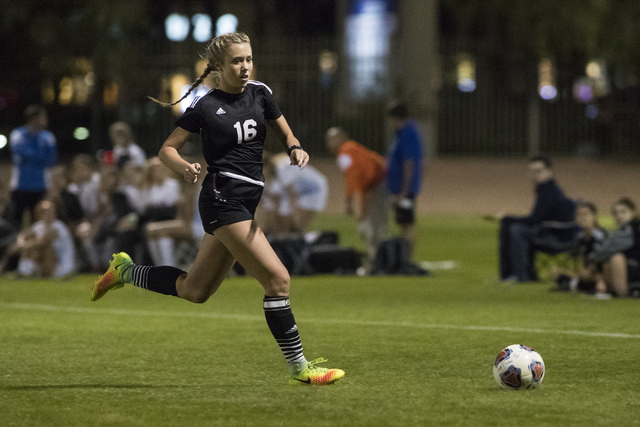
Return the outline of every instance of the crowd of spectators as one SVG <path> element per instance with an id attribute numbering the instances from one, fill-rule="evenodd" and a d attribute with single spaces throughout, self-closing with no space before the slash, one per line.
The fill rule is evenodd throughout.
<path id="1" fill-rule="evenodd" d="M 601 299 L 607 299 L 613 296 L 624 298 L 640 290 L 640 222 L 635 203 L 627 197 L 622 197 L 613 204 L 611 212 L 617 226 L 615 230 L 608 230 L 600 226 L 595 204 L 589 201 L 572 199 L 564 194 L 555 180 L 551 160 L 542 154 L 529 159 L 528 168 L 535 190 L 534 207 L 528 216 L 515 217 L 499 213 L 494 217 L 500 220 L 499 239 L 499 265 L 501 281 L 512 283 L 538 281 L 535 253 L 541 252 L 553 255 L 568 253 L 572 256 L 573 264 L 568 266 L 551 265 L 551 274 L 559 286 L 555 290 L 590 293 Z"/>
<path id="2" fill-rule="evenodd" d="M 46 110 L 39 106 L 29 106 L 25 112 L 25 125 L 13 131 L 10 138 L 12 157 L 11 167 L 0 167 L 0 273 L 12 271 L 21 276 L 63 278 L 78 272 L 104 272 L 112 253 L 123 251 L 136 255 L 137 259 L 171 266 L 188 260 L 176 259 L 174 245 L 182 242 L 193 246 L 201 235 L 201 226 L 196 205 L 197 186 L 184 185 L 155 157 L 147 159 L 143 150 L 134 142 L 133 133 L 129 125 L 123 122 L 113 123 L 108 130 L 113 148 L 97 158 L 88 154 L 77 154 L 69 161 L 58 162 L 55 137 L 46 128 L 48 123 Z"/>

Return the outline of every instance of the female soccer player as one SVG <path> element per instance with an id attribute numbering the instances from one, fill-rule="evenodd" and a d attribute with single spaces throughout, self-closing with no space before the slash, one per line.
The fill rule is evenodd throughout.
<path id="1" fill-rule="evenodd" d="M 323 359 L 306 362 L 298 331 L 289 303 L 290 276 L 253 218 L 263 190 L 262 155 L 267 123 L 282 142 L 290 157 L 291 164 L 303 168 L 309 160 L 308 154 L 302 149 L 272 97 L 271 89 L 263 83 L 249 80 L 254 65 L 249 37 L 242 33 L 227 33 L 214 38 L 206 48 L 207 68 L 193 84 L 186 96 L 211 73 L 215 81 L 215 89 L 196 99 L 176 123 L 176 128 L 160 148 L 159 156 L 163 163 L 190 183 L 196 183 L 201 173 L 201 164 L 188 162 L 180 156 L 179 151 L 189 137 L 190 132 L 201 134 L 203 154 L 208 166 L 199 199 L 199 208 L 206 233 L 195 261 L 189 273 L 170 266 L 153 267 L 134 264 L 126 253 L 115 254 L 107 272 L 95 282 L 90 299 L 95 301 L 112 289 L 120 288 L 126 283 L 160 293 L 179 297 L 195 303 L 203 303 L 215 293 L 236 260 L 264 287 L 265 295 L 263 303 L 267 324 L 287 359 L 291 384 L 333 384 L 344 376 L 343 370 L 316 367 Z"/>

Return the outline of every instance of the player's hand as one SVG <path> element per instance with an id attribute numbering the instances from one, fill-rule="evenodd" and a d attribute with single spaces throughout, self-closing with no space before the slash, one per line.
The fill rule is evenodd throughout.
<path id="1" fill-rule="evenodd" d="M 302 169 L 306 166 L 309 161 L 309 156 L 307 152 L 301 149 L 294 149 L 291 153 L 290 159 L 291 161 L 290 165 L 296 165 L 301 169 Z"/>
<path id="2" fill-rule="evenodd" d="M 198 179 L 198 177 L 201 171 L 201 165 L 198 163 L 193 163 L 188 165 L 185 169 L 183 173 L 184 178 L 186 182 L 192 183 L 196 183 Z"/>

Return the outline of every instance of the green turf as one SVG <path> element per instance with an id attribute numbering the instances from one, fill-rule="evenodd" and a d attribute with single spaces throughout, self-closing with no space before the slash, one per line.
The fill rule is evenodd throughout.
<path id="1" fill-rule="evenodd" d="M 82 276 L 63 282 L 0 279 L 0 426 L 309 426 L 576 425 L 639 425 L 640 405 L 640 301 L 600 301 L 549 292 L 546 284 L 500 285 L 496 279 L 496 225 L 472 217 L 421 217 L 418 259 L 457 261 L 457 269 L 440 271 L 430 278 L 368 278 L 323 276 L 293 279 L 292 303 L 308 358 L 327 357 L 330 365 L 346 370 L 346 378 L 330 387 L 295 387 L 287 384 L 281 355 L 263 320 L 260 285 L 248 278 L 229 279 L 207 304 L 196 305 L 127 286 L 92 304 L 88 299 L 93 276 Z M 522 342 L 539 350 L 548 368 L 542 386 L 535 391 L 507 392 L 499 390 L 492 377 L 492 362 L 502 347 Z M 323 216 L 314 225 L 341 230 L 344 244 L 358 244 L 350 218 Z"/>

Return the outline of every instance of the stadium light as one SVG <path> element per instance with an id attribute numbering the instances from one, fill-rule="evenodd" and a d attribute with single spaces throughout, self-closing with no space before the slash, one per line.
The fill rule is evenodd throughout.
<path id="1" fill-rule="evenodd" d="M 224 14 L 217 19 L 216 24 L 216 36 L 227 33 L 234 32 L 236 31 L 238 23 L 238 19 L 235 15 L 231 14 Z"/>
<path id="2" fill-rule="evenodd" d="M 1 134 L 0 135 L 0 149 L 4 148 L 7 145 L 8 141 L 6 136 Z"/>
<path id="3" fill-rule="evenodd" d="M 181 14 L 173 13 L 168 16 L 165 21 L 165 33 L 168 39 L 172 41 L 183 41 L 187 37 L 189 32 L 190 26 L 189 18 L 186 16 Z"/>
<path id="4" fill-rule="evenodd" d="M 210 16 L 205 14 L 196 14 L 192 17 L 191 22 L 194 28 L 193 31 L 193 37 L 195 41 L 201 42 L 205 42 L 211 39 L 212 31 L 212 22 Z"/>

